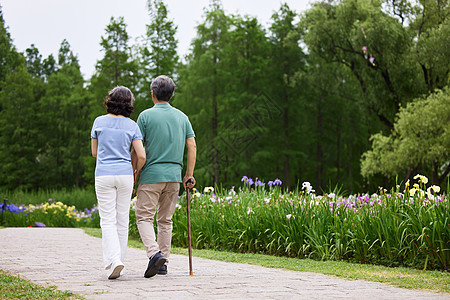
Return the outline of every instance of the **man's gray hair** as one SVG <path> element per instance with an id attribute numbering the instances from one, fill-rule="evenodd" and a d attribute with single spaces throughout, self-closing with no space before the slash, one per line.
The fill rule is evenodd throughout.
<path id="1" fill-rule="evenodd" d="M 165 75 L 160 75 L 152 81 L 150 87 L 156 97 L 159 101 L 169 101 L 172 97 L 174 93 L 175 85 L 175 84 L 171 78 Z"/>

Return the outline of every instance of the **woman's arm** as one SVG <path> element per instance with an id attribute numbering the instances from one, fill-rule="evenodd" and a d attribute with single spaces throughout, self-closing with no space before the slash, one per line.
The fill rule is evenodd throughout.
<path id="1" fill-rule="evenodd" d="M 142 140 L 139 139 L 132 142 L 132 152 L 131 150 L 132 163 L 135 176 L 135 181 L 136 183 L 139 176 L 139 173 L 141 169 L 144 165 L 146 161 L 146 155 L 145 150 L 143 146 Z"/>
<path id="2" fill-rule="evenodd" d="M 91 139 L 91 149 L 92 155 L 93 157 L 97 157 L 98 141 L 97 139 Z"/>

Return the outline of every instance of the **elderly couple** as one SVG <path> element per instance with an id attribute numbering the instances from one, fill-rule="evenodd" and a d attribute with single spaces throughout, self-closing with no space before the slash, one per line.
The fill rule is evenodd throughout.
<path id="1" fill-rule="evenodd" d="M 137 191 L 136 216 L 138 229 L 146 250 L 149 261 L 144 277 L 148 278 L 158 274 L 167 275 L 167 265 L 171 247 L 172 227 L 172 219 L 175 209 L 181 181 L 185 189 L 191 188 L 196 184 L 193 175 L 196 157 L 195 135 L 187 116 L 169 104 L 174 92 L 175 84 L 171 78 L 163 75 L 153 80 L 150 87 L 154 106 L 142 112 L 138 117 L 137 124 L 128 117 L 133 111 L 134 96 L 128 88 L 121 86 L 116 87 L 109 92 L 104 102 L 107 114 L 96 118 L 91 131 L 91 141 L 92 155 L 96 157 L 95 186 L 101 223 L 102 237 L 103 259 L 108 279 L 116 279 L 122 275 L 123 263 L 127 247 L 130 203 L 134 184 L 140 179 Z M 181 174 L 185 144 L 187 148 L 187 165 L 185 177 L 181 180 Z M 157 211 L 158 234 L 156 239 L 153 224 L 154 216 Z"/>

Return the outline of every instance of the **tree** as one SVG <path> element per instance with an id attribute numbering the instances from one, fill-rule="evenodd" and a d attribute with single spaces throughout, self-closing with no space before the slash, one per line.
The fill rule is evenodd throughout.
<path id="1" fill-rule="evenodd" d="M 442 90 L 438 90 L 425 98 L 419 98 L 400 109 L 393 133 L 386 137 L 380 133 L 372 136 L 372 149 L 362 155 L 362 175 L 367 178 L 378 173 L 391 177 L 397 174 L 405 174 L 405 181 L 418 173 L 423 174 L 431 174 L 431 183 L 439 185 L 447 178 L 450 170 L 450 88 L 446 87 Z"/>
<path id="2" fill-rule="evenodd" d="M 40 169 L 37 149 L 40 148 L 44 139 L 39 129 L 39 121 L 35 114 L 38 110 L 38 101 L 43 89 L 41 80 L 34 78 L 28 72 L 24 63 L 5 76 L 3 89 L 0 92 L 0 96 L 2 107 L 0 114 L 0 155 L 2 162 L 0 165 L 0 171 L 3 175 L 0 179 L 0 185 L 8 189 L 29 189 L 39 187 L 41 174 Z"/>
<path id="3" fill-rule="evenodd" d="M 138 65 L 131 52 L 131 48 L 128 44 L 129 38 L 123 16 L 116 19 L 112 18 L 106 28 L 106 35 L 101 38 L 101 44 L 104 56 L 96 65 L 96 70 L 90 81 L 89 91 L 91 91 L 93 101 L 91 118 L 93 119 L 104 112 L 103 102 L 109 90 L 118 85 L 122 85 L 127 87 L 134 92 L 137 88 L 138 76 Z"/>
<path id="4" fill-rule="evenodd" d="M 399 110 L 400 106 L 423 91 L 416 75 L 416 67 L 408 58 L 411 40 L 407 30 L 397 19 L 383 12 L 380 2 L 371 1 L 341 0 L 334 3 L 330 1 L 322 1 L 314 3 L 312 8 L 305 13 L 302 19 L 302 25 L 306 33 L 305 41 L 310 51 L 315 53 L 328 62 L 336 62 L 342 64 L 350 70 L 359 83 L 365 105 L 388 129 L 392 128 L 395 113 Z"/>
<path id="5" fill-rule="evenodd" d="M 226 66 L 224 50 L 228 42 L 228 33 L 231 19 L 225 15 L 220 1 L 213 1 L 205 14 L 205 21 L 197 26 L 197 36 L 193 42 L 193 50 L 188 59 L 187 67 L 180 71 L 180 91 L 174 103 L 179 105 L 191 118 L 196 132 L 199 152 L 197 161 L 210 162 L 196 169 L 197 176 L 209 177 L 212 184 L 220 182 L 220 154 L 218 146 L 219 140 L 219 116 L 225 105 L 221 98 L 227 90 L 227 83 Z"/>
<path id="6" fill-rule="evenodd" d="M 11 37 L 6 25 L 3 16 L 3 12 L 0 4 L 0 83 L 4 81 L 7 75 L 11 73 L 15 68 L 21 66 L 23 62 L 23 57 L 16 50 L 12 42 Z M 0 85 L 0 91 L 3 87 L 3 82 L 1 87 Z"/>
<path id="7" fill-rule="evenodd" d="M 178 42 L 175 37 L 177 26 L 168 17 L 168 12 L 166 4 L 161 0 L 148 0 L 147 4 L 150 20 L 150 24 L 146 25 L 146 34 L 142 39 L 142 43 L 138 49 L 139 73 L 140 81 L 136 97 L 135 110 L 137 114 L 152 104 L 151 99 L 150 84 L 153 79 L 160 75 L 166 75 L 176 80 L 176 70 L 179 62 L 179 58 L 177 54 L 177 48 Z"/>
<path id="8" fill-rule="evenodd" d="M 299 105 L 300 92 L 299 87 L 294 79 L 295 75 L 304 65 L 305 61 L 305 57 L 300 46 L 300 32 L 294 21 L 296 17 L 296 13 L 290 9 L 287 4 L 283 4 L 278 12 L 274 13 L 272 17 L 273 24 L 270 27 L 270 40 L 272 45 L 271 50 L 272 64 L 273 68 L 270 70 L 272 94 L 282 111 L 282 116 L 279 123 L 276 125 L 277 137 L 277 145 L 282 147 L 281 153 L 282 167 L 281 166 L 285 186 L 290 187 L 292 183 L 291 165 L 293 160 L 298 154 L 292 144 L 296 131 L 293 119 L 298 111 Z"/>
<path id="9" fill-rule="evenodd" d="M 449 61 L 450 51 L 448 46 L 450 43 L 450 6 L 448 1 L 433 0 L 435 1 L 420 1 L 420 5 L 415 7 L 417 12 L 411 22 L 410 29 L 414 44 L 411 55 L 415 64 L 419 64 L 423 75 L 423 83 L 426 85 L 428 92 L 432 92 L 436 89 L 441 89 L 448 85 L 449 71 L 450 66 Z"/>
<path id="10" fill-rule="evenodd" d="M 41 181 L 55 188 L 81 186 L 84 182 L 83 176 L 86 169 L 84 163 L 85 158 L 89 155 L 89 148 L 86 142 L 89 136 L 89 131 L 91 124 L 89 117 L 89 102 L 77 58 L 72 52 L 68 43 L 65 39 L 61 44 L 58 55 L 59 67 L 58 71 L 49 76 L 46 86 L 46 91 L 39 102 L 41 113 L 39 117 L 42 123 L 42 132 L 46 135 L 45 146 L 41 149 L 39 157 L 44 171 L 41 177 Z"/>
<path id="11" fill-rule="evenodd" d="M 151 23 L 147 25 L 146 36 L 144 39 L 144 44 L 141 49 L 142 61 L 141 68 L 144 72 L 144 77 L 146 82 L 151 82 L 151 79 L 163 74 L 172 77 L 175 75 L 176 69 L 178 62 L 177 48 L 178 42 L 175 38 L 177 28 L 172 21 L 168 19 L 168 11 L 165 3 L 161 0 L 148 0 L 147 4 Z"/>

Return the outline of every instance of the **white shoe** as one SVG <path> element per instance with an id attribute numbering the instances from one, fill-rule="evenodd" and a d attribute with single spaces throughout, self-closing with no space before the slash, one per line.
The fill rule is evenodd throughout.
<path id="1" fill-rule="evenodd" d="M 121 274 L 123 269 L 124 269 L 124 265 L 120 262 L 118 263 L 117 263 L 110 265 L 109 269 L 107 269 L 108 273 L 107 272 L 108 278 L 109 279 L 115 279 L 119 277 L 120 277 Z"/>

